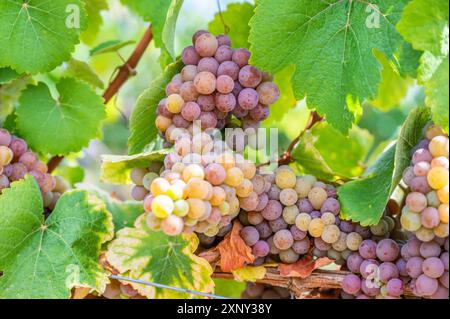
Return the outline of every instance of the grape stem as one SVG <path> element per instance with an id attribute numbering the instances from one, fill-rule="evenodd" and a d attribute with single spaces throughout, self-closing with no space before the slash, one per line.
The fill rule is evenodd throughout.
<path id="1" fill-rule="evenodd" d="M 135 69 L 136 67 L 153 38 L 153 33 L 151 25 L 150 25 L 137 45 L 133 52 L 129 58 L 119 69 L 115 77 L 110 83 L 108 87 L 105 91 L 103 95 L 105 105 L 112 99 L 123 85 L 130 77 L 135 75 L 136 73 Z M 64 158 L 64 156 L 53 156 L 49 161 L 47 165 L 49 173 L 53 172 L 60 164 Z"/>

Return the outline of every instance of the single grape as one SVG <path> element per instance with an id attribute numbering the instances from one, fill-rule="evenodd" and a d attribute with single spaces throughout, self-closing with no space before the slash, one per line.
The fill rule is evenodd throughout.
<path id="1" fill-rule="evenodd" d="M 255 108 L 258 104 L 258 100 L 259 98 L 258 94 L 255 89 L 249 88 L 243 88 L 245 89 L 241 90 L 238 96 L 238 104 L 245 110 L 251 110 Z"/>
<path id="2" fill-rule="evenodd" d="M 217 93 L 215 96 L 215 103 L 218 110 L 225 113 L 231 112 L 236 106 L 236 100 L 235 96 L 231 93 L 225 94 Z"/>
<path id="3" fill-rule="evenodd" d="M 377 256 L 376 249 L 377 251 L 377 245 L 374 241 L 370 240 L 363 240 L 359 248 L 359 253 L 363 258 L 368 259 L 375 259 Z"/>
<path id="4" fill-rule="evenodd" d="M 252 252 L 254 256 L 259 257 L 264 257 L 268 255 L 270 251 L 270 248 L 267 242 L 266 241 L 258 240 L 252 248 Z"/>
<path id="5" fill-rule="evenodd" d="M 248 246 L 252 246 L 256 244 L 259 240 L 259 234 L 256 228 L 252 226 L 245 226 L 245 227 L 241 229 L 240 234 L 241 237 L 245 242 Z"/>
<path id="6" fill-rule="evenodd" d="M 293 237 L 290 231 L 286 229 L 283 229 L 276 232 L 273 238 L 274 243 L 277 248 L 281 250 L 286 250 L 290 248 L 293 245 L 294 241 Z"/>
<path id="7" fill-rule="evenodd" d="M 200 56 L 205 57 L 213 57 L 218 47 L 218 40 L 211 34 L 206 32 L 201 34 L 196 37 L 195 42 L 195 49 Z"/>
<path id="8" fill-rule="evenodd" d="M 185 102 L 195 102 L 199 96 L 199 92 L 197 90 L 195 84 L 194 86 L 194 81 L 187 81 L 182 84 L 180 88 L 180 95 Z M 197 73 L 196 77 L 196 79 L 198 75 Z M 206 84 L 210 84 L 212 83 L 208 83 Z M 203 80 L 203 75 L 202 78 Z"/>
<path id="9" fill-rule="evenodd" d="M 407 262 L 406 267 L 406 271 L 411 278 L 418 278 L 422 273 L 422 266 L 424 259 L 420 257 L 411 257 Z"/>
<path id="10" fill-rule="evenodd" d="M 386 285 L 386 289 L 389 296 L 397 297 L 401 296 L 404 292 L 404 286 L 403 281 L 397 278 L 393 278 L 389 280 Z"/>
<path id="11" fill-rule="evenodd" d="M 249 65 L 247 65 L 242 67 L 239 73 L 239 81 L 241 85 L 247 88 L 255 88 L 261 83 L 262 77 L 261 71 L 259 71 L 256 67 Z"/>
<path id="12" fill-rule="evenodd" d="M 187 46 L 183 51 L 181 56 L 182 60 L 185 65 L 197 65 L 201 57 L 199 55 L 196 51 L 193 46 Z"/>
<path id="13" fill-rule="evenodd" d="M 161 221 L 161 230 L 165 233 L 170 236 L 176 236 L 180 234 L 183 230 L 184 225 L 183 221 L 180 217 L 173 215 L 169 215 L 168 217 Z"/>
<path id="14" fill-rule="evenodd" d="M 356 273 L 356 274 L 360 273 L 360 268 L 362 263 L 364 259 L 358 254 L 360 253 L 353 253 L 347 258 L 347 262 L 346 264 L 348 268 L 352 273 Z"/>
<path id="15" fill-rule="evenodd" d="M 259 100 L 261 104 L 265 105 L 269 105 L 273 104 L 278 100 L 280 95 L 280 91 L 277 85 L 271 82 L 263 82 L 257 87 L 257 91 L 259 96 Z"/>
<path id="16" fill-rule="evenodd" d="M 420 212 L 427 207 L 427 202 L 426 197 L 424 194 L 416 192 L 412 192 L 407 195 L 406 200 L 406 205 L 411 212 L 415 212 L 418 213 Z"/>
<path id="17" fill-rule="evenodd" d="M 233 50 L 229 45 L 220 45 L 217 50 L 214 56 L 215 60 L 219 62 L 217 63 L 221 63 L 226 61 L 230 61 L 232 60 Z"/>
<path id="18" fill-rule="evenodd" d="M 235 63 L 239 65 L 240 69 L 241 68 L 247 65 L 249 61 L 251 53 L 246 49 L 244 48 L 240 48 L 235 50 L 234 51 L 232 55 L 232 59 Z"/>
<path id="19" fill-rule="evenodd" d="M 342 288 L 346 293 L 354 295 L 358 293 L 360 291 L 361 287 L 361 282 L 360 278 L 356 275 L 352 274 L 346 275 L 342 282 Z"/>
<path id="20" fill-rule="evenodd" d="M 269 221 L 274 220 L 280 217 L 282 213 L 282 205 L 277 201 L 273 200 L 269 200 L 267 206 L 263 209 L 261 213 L 264 218 Z"/>
<path id="21" fill-rule="evenodd" d="M 417 279 L 415 283 L 415 287 L 420 296 L 430 296 L 434 294 L 438 289 L 439 284 L 437 279 L 431 278 L 424 274 L 421 274 Z"/>
<path id="22" fill-rule="evenodd" d="M 293 249 L 289 248 L 290 249 L 280 251 L 279 253 L 279 257 L 282 262 L 290 264 L 293 263 L 297 262 L 300 257 L 299 254 L 295 253 Z"/>
<path id="23" fill-rule="evenodd" d="M 424 274 L 431 278 L 437 278 L 441 277 L 444 273 L 445 270 L 444 265 L 440 258 L 436 257 L 431 257 L 426 259 L 425 259 L 422 264 L 422 270 Z"/>
<path id="24" fill-rule="evenodd" d="M 234 62 L 232 61 L 225 61 L 220 64 L 218 69 L 217 72 L 217 76 L 224 75 L 226 75 L 230 77 L 235 81 L 238 79 L 240 67 Z"/>
<path id="25" fill-rule="evenodd" d="M 205 57 L 200 60 L 197 67 L 197 72 L 208 72 L 214 74 L 212 75 L 216 75 L 218 70 L 219 64 L 216 59 L 215 59 L 211 57 Z"/>

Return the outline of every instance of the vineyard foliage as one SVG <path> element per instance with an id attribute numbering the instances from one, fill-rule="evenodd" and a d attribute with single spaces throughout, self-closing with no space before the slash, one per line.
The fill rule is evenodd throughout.
<path id="1" fill-rule="evenodd" d="M 155 126 L 158 104 L 166 95 L 166 87 L 182 69 L 181 49 L 191 44 L 193 31 L 204 28 L 215 35 L 227 33 L 234 48 L 247 48 L 251 53 L 250 64 L 273 75 L 280 92 L 279 100 L 270 107 L 270 114 L 261 127 L 278 129 L 278 156 L 282 157 L 289 148 L 290 167 L 298 174 L 310 174 L 336 187 L 341 207 L 341 216 L 365 226 L 377 225 L 411 160 L 411 152 L 423 137 L 424 129 L 431 120 L 449 134 L 449 3 L 445 0 L 331 0 L 327 1 L 293 0 L 218 1 L 178 0 L 0 0 L 0 127 L 23 139 L 55 175 L 62 177 L 71 189 L 62 195 L 51 213 L 44 209 L 44 200 L 36 180 L 29 176 L 0 188 L 0 298 L 70 298 L 75 287 L 86 287 L 94 294 L 103 294 L 112 272 L 142 280 L 204 292 L 225 293 L 236 297 L 236 289 L 244 290 L 244 284 L 232 283 L 233 288 L 222 281 L 212 279 L 215 264 L 197 255 L 200 240 L 195 233 L 172 237 L 148 228 L 142 204 L 129 198 L 130 174 L 132 170 L 162 163 L 171 150 Z M 237 280 L 254 281 L 266 275 L 265 267 L 244 267 L 253 259 L 244 257 L 251 249 L 230 236 L 224 238 L 217 250 L 237 250 L 243 254 L 222 256 Z M 191 294 L 136 284 L 130 284 L 140 295 L 149 298 L 191 298 Z M 102 94 L 118 80 L 129 81 L 114 91 L 115 97 L 111 99 Z M 126 61 L 137 53 L 143 54 L 136 69 L 131 69 Z M 271 155 L 257 152 L 258 164 L 264 164 Z M 307 122 L 312 111 L 320 119 L 309 128 Z M 304 274 L 305 269 L 288 269 L 284 273 Z M 141 38 L 150 27 L 150 45 Z M 0 176 L 5 172 L 0 148 Z M 103 255 L 108 266 L 98 261 Z"/>

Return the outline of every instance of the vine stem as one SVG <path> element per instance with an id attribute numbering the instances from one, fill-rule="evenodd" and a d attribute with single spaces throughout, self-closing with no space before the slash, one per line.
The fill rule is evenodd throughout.
<path id="1" fill-rule="evenodd" d="M 137 45 L 133 52 L 129 58 L 119 69 L 119 71 L 115 77 L 110 83 L 103 95 L 105 105 L 112 99 L 127 80 L 132 76 L 136 74 L 135 69 L 153 38 L 153 33 L 151 25 L 150 25 Z M 55 156 L 51 158 L 47 164 L 49 173 L 53 172 L 60 164 L 64 158 L 64 156 Z"/>

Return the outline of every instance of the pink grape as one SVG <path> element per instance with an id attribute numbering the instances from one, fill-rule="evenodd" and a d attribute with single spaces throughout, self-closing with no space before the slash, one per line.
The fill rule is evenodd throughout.
<path id="1" fill-rule="evenodd" d="M 383 239 L 377 244 L 376 253 L 377 257 L 381 260 L 385 262 L 389 262 L 394 261 L 396 260 L 399 254 L 399 248 L 397 243 L 391 239 Z"/>
<path id="2" fill-rule="evenodd" d="M 246 49 L 244 48 L 239 48 L 234 51 L 232 55 L 232 59 L 235 63 L 239 65 L 240 69 L 241 68 L 247 65 L 249 61 L 251 53 Z"/>
<path id="3" fill-rule="evenodd" d="M 13 151 L 15 159 L 16 158 L 20 158 L 21 155 L 25 153 L 28 149 L 28 147 L 25 141 L 24 140 L 19 138 L 13 137 L 10 146 L 9 144 L 9 148 Z"/>
<path id="4" fill-rule="evenodd" d="M 276 232 L 273 238 L 274 243 L 277 248 L 281 250 L 286 250 L 290 248 L 293 244 L 294 240 L 290 231 L 285 229 Z"/>
<path id="5" fill-rule="evenodd" d="M 213 185 L 218 185 L 222 184 L 225 180 L 226 176 L 226 172 L 222 165 L 214 163 L 210 163 L 205 169 L 205 179 Z"/>
<path id="6" fill-rule="evenodd" d="M 239 73 L 239 81 L 244 87 L 249 88 L 256 88 L 260 83 L 262 79 L 262 75 L 260 71 L 255 67 L 253 66 L 247 65 L 243 67 L 242 68 Z"/>
<path id="7" fill-rule="evenodd" d="M 201 126 L 202 129 L 204 130 L 210 128 L 215 128 L 217 124 L 217 116 L 212 112 L 202 112 L 200 116 Z"/>
<path id="8" fill-rule="evenodd" d="M 217 76 L 223 75 L 227 75 L 233 79 L 233 80 L 237 80 L 239 75 L 239 67 L 235 62 L 231 61 L 225 61 L 220 64 L 219 67 L 217 71 Z"/>
<path id="9" fill-rule="evenodd" d="M 258 86 L 257 91 L 259 95 L 259 101 L 264 105 L 270 105 L 274 103 L 279 99 L 280 93 L 278 86 L 271 82 L 263 82 Z"/>
<path id="10" fill-rule="evenodd" d="M 303 238 L 305 239 L 293 241 L 294 242 L 291 248 L 295 251 L 294 252 L 300 255 L 302 255 L 307 254 L 311 247 L 311 245 L 310 241 L 308 237 Z"/>
<path id="11" fill-rule="evenodd" d="M 377 245 L 374 241 L 370 240 L 364 240 L 360 245 L 359 249 L 359 253 L 363 258 L 368 259 L 375 259 L 377 255 L 376 251 L 377 249 Z"/>
<path id="12" fill-rule="evenodd" d="M 238 100 L 239 105 L 244 109 L 249 110 L 253 109 L 254 108 L 258 105 L 258 94 L 254 89 L 250 88 L 245 88 L 239 93 Z"/>
<path id="13" fill-rule="evenodd" d="M 258 231 L 260 238 L 265 239 L 266 239 L 273 234 L 272 230 L 270 226 L 267 222 L 265 222 L 265 221 L 261 223 L 255 226 L 255 227 Z"/>
<path id="14" fill-rule="evenodd" d="M 269 200 L 269 201 L 266 207 L 261 212 L 263 216 L 266 220 L 274 220 L 280 217 L 282 213 L 282 205 L 277 201 L 273 200 Z"/>
<path id="15" fill-rule="evenodd" d="M 396 265 L 390 262 L 384 262 L 380 264 L 379 269 L 379 278 L 382 282 L 386 283 L 391 280 L 391 279 L 396 278 L 399 276 L 399 272 Z"/>
<path id="16" fill-rule="evenodd" d="M 426 207 L 422 212 L 421 217 L 422 225 L 426 227 L 427 228 L 432 229 L 438 226 L 440 222 L 440 218 L 439 213 L 437 209 L 433 207 Z"/>
<path id="17" fill-rule="evenodd" d="M 199 95 L 199 94 L 195 86 L 193 81 L 186 81 L 188 82 L 184 82 L 180 88 L 180 94 L 183 99 L 185 102 L 189 102 L 191 101 L 195 102 Z"/>
<path id="18" fill-rule="evenodd" d="M 258 243 L 259 238 L 259 234 L 256 228 L 251 226 L 246 226 L 242 228 L 240 232 L 240 235 L 245 242 L 248 246 L 252 246 L 256 244 L 257 241 Z"/>
<path id="19" fill-rule="evenodd" d="M 221 34 L 216 37 L 218 41 L 218 43 L 220 46 L 224 45 L 231 46 L 231 42 L 229 37 L 227 35 Z"/>
<path id="20" fill-rule="evenodd" d="M 424 274 L 421 274 L 417 279 L 415 283 L 415 286 L 418 293 L 422 296 L 430 296 L 434 294 L 438 289 L 439 284 L 437 280 L 429 277 Z"/>
<path id="21" fill-rule="evenodd" d="M 185 65 L 197 65 L 199 61 L 201 58 L 194 48 L 193 46 L 187 46 L 183 51 L 181 57 L 182 55 L 182 60 Z"/>
<path id="22" fill-rule="evenodd" d="M 345 292 L 353 295 L 358 293 L 360 291 L 361 287 L 361 282 L 360 278 L 356 275 L 352 274 L 350 274 L 346 276 L 342 282 L 342 288 Z"/>
<path id="23" fill-rule="evenodd" d="M 226 113 L 230 112 L 235 108 L 236 104 L 236 100 L 235 96 L 231 93 L 227 94 L 223 94 L 217 93 L 215 97 L 215 101 L 217 109 L 222 112 Z"/>
<path id="24" fill-rule="evenodd" d="M 213 57 L 218 47 L 218 42 L 216 38 L 217 37 L 215 37 L 209 33 L 202 33 L 196 37 L 194 47 L 198 54 L 203 57 Z"/>
<path id="25" fill-rule="evenodd" d="M 425 242 L 420 244 L 420 256 L 424 257 L 422 258 L 438 257 L 440 257 L 439 256 L 441 252 L 441 248 L 439 244 L 434 241 L 429 241 L 431 242 Z"/>
<path id="26" fill-rule="evenodd" d="M 223 94 L 227 94 L 232 92 L 234 88 L 234 82 L 232 78 L 226 75 L 219 75 L 216 81 L 217 91 Z"/>
<path id="27" fill-rule="evenodd" d="M 444 273 L 445 269 L 444 270 L 444 265 L 440 259 L 436 257 L 432 257 L 425 259 L 422 264 L 422 269 L 424 274 L 431 278 L 437 278 L 441 277 Z"/>
<path id="28" fill-rule="evenodd" d="M 219 65 L 219 64 L 216 59 L 215 59 L 211 57 L 204 57 L 206 58 L 202 58 L 199 62 L 197 68 L 198 73 L 201 72 L 208 72 L 213 74 L 214 76 L 215 74 L 216 76 Z"/>
<path id="29" fill-rule="evenodd" d="M 215 60 L 216 60 L 219 62 L 217 63 L 221 63 L 225 61 L 230 61 L 232 60 L 233 50 L 227 45 L 222 45 L 220 46 L 219 46 L 214 56 Z"/>
<path id="30" fill-rule="evenodd" d="M 197 92 L 204 95 L 210 94 L 214 92 L 216 88 L 216 78 L 214 74 L 210 72 L 202 71 L 197 74 L 194 79 L 194 85 Z"/>
<path id="31" fill-rule="evenodd" d="M 417 150 L 416 150 L 413 155 L 412 158 L 412 162 L 414 165 L 418 163 L 423 161 L 427 162 L 431 162 L 433 158 L 431 154 L 427 149 L 421 148 Z"/>
<path id="32" fill-rule="evenodd" d="M 388 281 L 386 287 L 387 291 L 390 296 L 398 297 L 402 295 L 404 292 L 404 286 L 403 281 L 397 278 L 393 278 Z"/>
<path id="33" fill-rule="evenodd" d="M 347 259 L 347 263 L 346 263 L 348 268 L 352 273 L 356 273 L 356 274 L 360 273 L 360 269 L 361 265 L 364 260 L 359 254 L 360 253 L 352 253 Z"/>
<path id="34" fill-rule="evenodd" d="M 281 217 L 274 220 L 269 221 L 269 224 L 273 232 L 275 233 L 279 231 L 287 228 L 287 224 L 282 217 Z"/>
<path id="35" fill-rule="evenodd" d="M 268 243 L 264 241 L 260 240 L 255 243 L 255 244 L 252 248 L 252 252 L 254 256 L 259 257 L 264 257 L 268 255 L 270 251 L 270 249 Z"/>
<path id="36" fill-rule="evenodd" d="M 270 114 L 270 111 L 268 107 L 260 104 L 257 105 L 257 106 L 249 111 L 249 114 L 252 119 L 258 121 L 262 121 L 268 118 Z"/>
<path id="37" fill-rule="evenodd" d="M 0 128 L 0 146 L 9 146 L 12 140 L 12 137 L 10 133 L 5 129 Z"/>
<path id="38" fill-rule="evenodd" d="M 191 122 L 195 120 L 200 116 L 201 112 L 200 106 L 197 103 L 193 102 L 187 102 L 183 107 L 181 111 L 181 114 L 184 119 Z"/>
<path id="39" fill-rule="evenodd" d="M 425 195 L 421 193 L 417 192 L 412 192 L 407 195 L 406 200 L 406 205 L 411 212 L 415 212 L 418 213 L 425 209 L 427 205 L 427 200 Z"/>
<path id="40" fill-rule="evenodd" d="M 172 119 L 173 123 L 176 127 L 183 128 L 188 128 L 190 124 L 187 120 L 183 118 L 183 116 L 179 114 L 175 114 Z"/>
<path id="41" fill-rule="evenodd" d="M 199 95 L 197 100 L 197 104 L 200 106 L 202 112 L 208 112 L 214 110 L 215 106 L 214 95 Z"/>
<path id="42" fill-rule="evenodd" d="M 418 278 L 422 273 L 422 266 L 424 259 L 420 257 L 411 257 L 407 262 L 406 267 L 406 271 L 411 278 Z"/>
<path id="43" fill-rule="evenodd" d="M 409 184 L 410 187 L 413 192 L 418 192 L 424 194 L 425 194 L 431 191 L 431 188 L 428 183 L 427 178 L 428 177 L 422 176 L 419 176 L 412 178 Z"/>

